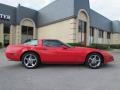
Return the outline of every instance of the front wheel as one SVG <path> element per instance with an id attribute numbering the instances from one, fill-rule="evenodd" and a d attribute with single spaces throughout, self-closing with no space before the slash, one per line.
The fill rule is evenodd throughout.
<path id="1" fill-rule="evenodd" d="M 22 57 L 22 63 L 25 67 L 29 69 L 33 69 L 38 67 L 40 63 L 39 61 L 39 57 L 34 53 L 32 52 L 29 52 L 25 53 Z"/>
<path id="2" fill-rule="evenodd" d="M 101 67 L 103 63 L 103 59 L 102 56 L 96 53 L 95 53 L 88 55 L 88 56 L 86 60 L 86 62 L 87 66 L 93 69 L 97 69 Z"/>

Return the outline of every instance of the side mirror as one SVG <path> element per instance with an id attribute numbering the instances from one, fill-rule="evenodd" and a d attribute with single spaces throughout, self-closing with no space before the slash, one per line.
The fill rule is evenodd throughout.
<path id="1" fill-rule="evenodd" d="M 68 49 L 68 47 L 66 46 L 62 46 L 63 49 Z"/>

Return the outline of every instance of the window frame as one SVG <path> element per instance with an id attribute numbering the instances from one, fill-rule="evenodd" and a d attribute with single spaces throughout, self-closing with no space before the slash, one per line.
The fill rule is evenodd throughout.
<path id="1" fill-rule="evenodd" d="M 3 33 L 6 34 L 10 34 L 10 25 L 4 24 L 4 26 L 3 31 L 4 29 Z M 7 31 L 7 32 L 6 33 L 6 31 Z"/>
<path id="2" fill-rule="evenodd" d="M 104 31 L 103 30 L 99 30 L 99 38 L 104 38 Z"/>
<path id="3" fill-rule="evenodd" d="M 22 34 L 25 35 L 33 35 L 34 33 L 34 28 L 33 27 L 27 26 L 22 25 Z"/>
<path id="4" fill-rule="evenodd" d="M 111 39 L 111 32 L 107 32 L 107 39 Z"/>
<path id="5" fill-rule="evenodd" d="M 87 22 L 82 20 L 79 20 L 78 30 L 79 34 L 80 32 L 85 33 L 86 33 L 87 26 Z"/>
<path id="6" fill-rule="evenodd" d="M 93 37 L 94 37 L 94 31 L 95 31 L 93 27 L 91 27 L 90 30 L 90 36 Z"/>

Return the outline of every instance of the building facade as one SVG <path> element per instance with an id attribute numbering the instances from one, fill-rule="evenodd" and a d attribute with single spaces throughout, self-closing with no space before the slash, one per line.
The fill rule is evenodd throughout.
<path id="1" fill-rule="evenodd" d="M 24 42 L 25 40 L 30 39 L 39 39 L 43 38 L 50 39 L 58 39 L 66 43 L 81 43 L 88 46 L 91 44 L 120 44 L 120 39 L 119 41 L 120 33 L 120 22 L 118 21 L 112 21 L 102 15 L 91 9 L 90 8 L 89 0 L 57 0 L 43 8 L 38 11 L 18 5 L 18 7 L 12 7 L 7 5 L 1 4 L 0 5 L 0 43 L 2 43 L 4 47 L 5 46 L 9 44 L 19 44 Z"/>

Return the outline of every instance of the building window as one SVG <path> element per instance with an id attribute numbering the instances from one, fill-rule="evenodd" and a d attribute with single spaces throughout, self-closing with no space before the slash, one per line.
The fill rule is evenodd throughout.
<path id="1" fill-rule="evenodd" d="M 90 36 L 93 37 L 94 37 L 94 28 L 92 26 L 90 29 Z"/>
<path id="2" fill-rule="evenodd" d="M 22 27 L 22 40 L 21 38 L 22 41 L 21 42 L 23 43 L 27 41 L 28 40 L 33 39 L 34 28 L 33 27 L 23 26 Z"/>
<path id="3" fill-rule="evenodd" d="M 6 25 L 5 23 L 4 28 L 4 34 L 10 34 L 10 25 Z"/>
<path id="4" fill-rule="evenodd" d="M 79 20 L 79 28 L 78 32 L 81 32 L 86 33 L 86 29 L 87 23 L 85 21 Z"/>
<path id="5" fill-rule="evenodd" d="M 4 46 L 8 46 L 10 41 L 10 25 L 4 24 L 4 33 L 3 31 L 4 35 Z"/>
<path id="6" fill-rule="evenodd" d="M 28 35 L 33 35 L 33 27 L 28 27 Z"/>
<path id="7" fill-rule="evenodd" d="M 103 38 L 104 36 L 104 31 L 100 30 L 99 30 L 99 38 Z"/>
<path id="8" fill-rule="evenodd" d="M 27 35 L 33 35 L 33 27 L 23 26 L 22 27 L 22 34 Z"/>
<path id="9" fill-rule="evenodd" d="M 22 26 L 22 34 L 25 35 L 27 34 L 27 26 Z"/>
<path id="10" fill-rule="evenodd" d="M 109 32 L 107 32 L 107 39 L 111 39 L 111 33 Z"/>

